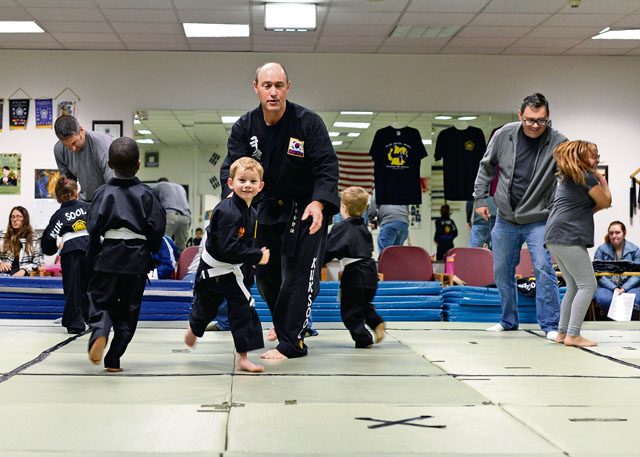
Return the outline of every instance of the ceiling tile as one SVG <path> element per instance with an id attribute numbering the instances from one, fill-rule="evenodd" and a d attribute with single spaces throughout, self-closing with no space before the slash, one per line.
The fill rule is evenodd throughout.
<path id="1" fill-rule="evenodd" d="M 186 44 L 186 40 L 183 34 L 147 33 L 140 33 L 138 34 L 120 34 L 120 38 L 127 44 L 132 43 L 165 43 L 169 44 L 180 43 Z"/>
<path id="2" fill-rule="evenodd" d="M 589 38 L 597 33 L 602 29 L 599 27 L 548 27 L 538 27 L 534 29 L 525 36 L 528 38 Z"/>
<path id="3" fill-rule="evenodd" d="M 104 43 L 62 43 L 65 45 L 65 49 L 74 50 L 102 50 L 109 51 L 128 50 L 121 42 Z"/>
<path id="4" fill-rule="evenodd" d="M 342 0 L 338 1 L 334 1 L 331 5 L 331 11 L 350 12 L 361 12 L 365 7 L 367 12 L 399 12 L 405 9 L 406 5 L 412 2 L 409 0 L 396 0 L 374 1 L 369 2 L 363 7 L 363 0 Z"/>
<path id="5" fill-rule="evenodd" d="M 640 28 L 640 14 L 636 14 L 632 15 L 629 15 L 611 24 L 614 27 L 623 27 L 636 28 Z"/>
<path id="6" fill-rule="evenodd" d="M 575 46 L 585 40 L 581 38 L 568 38 L 563 39 L 553 38 L 534 38 L 526 37 L 515 42 L 510 48 L 550 48 L 567 49 Z"/>
<path id="7" fill-rule="evenodd" d="M 2 7 L 0 10 L 0 20 L 15 21 L 29 21 L 34 19 L 32 15 L 27 12 L 24 8 L 18 7 Z"/>
<path id="8" fill-rule="evenodd" d="M 533 1 L 529 0 L 492 0 L 483 11 L 489 13 L 495 12 L 498 13 L 554 13 L 559 11 L 568 4 L 568 0 L 537 0 Z"/>
<path id="9" fill-rule="evenodd" d="M 500 54 L 504 47 L 487 47 L 471 46 L 463 47 L 465 46 L 457 47 L 458 46 L 453 47 L 445 46 L 441 51 L 442 54 L 467 55 L 496 55 Z"/>
<path id="10" fill-rule="evenodd" d="M 177 23 L 161 22 L 154 22 L 150 23 L 140 22 L 112 22 L 111 24 L 114 30 L 118 33 L 155 33 L 178 34 L 184 35 L 184 31 L 181 25 Z"/>
<path id="11" fill-rule="evenodd" d="M 286 45 L 269 45 L 262 43 L 255 43 L 252 48 L 252 51 L 259 52 L 274 52 L 297 53 L 302 53 L 313 52 L 316 46 L 312 45 L 304 45 L 300 46 Z"/>
<path id="12" fill-rule="evenodd" d="M 374 46 L 370 47 L 364 46 L 352 46 L 347 45 L 343 46 L 316 46 L 316 51 L 324 53 L 362 53 L 364 54 L 375 53 L 378 48 Z"/>
<path id="13" fill-rule="evenodd" d="M 447 43 L 448 43 L 451 38 L 404 38 L 390 37 L 385 40 L 384 46 L 396 47 L 400 47 L 404 46 L 416 48 L 421 47 L 441 47 Z"/>
<path id="14" fill-rule="evenodd" d="M 38 23 L 46 32 L 53 32 L 84 33 L 109 33 L 113 31 L 107 22 L 85 22 L 77 21 L 79 22 L 65 21 L 43 21 Z"/>
<path id="15" fill-rule="evenodd" d="M 636 55 L 640 56 L 640 46 L 636 48 L 629 51 L 628 51 L 626 55 Z"/>
<path id="16" fill-rule="evenodd" d="M 123 22 L 173 22 L 177 21 L 177 16 L 173 10 L 137 9 L 103 9 L 102 11 L 110 21 Z"/>
<path id="17" fill-rule="evenodd" d="M 623 49 L 630 50 L 636 47 L 640 44 L 640 40 L 604 40 L 600 39 L 596 40 L 592 39 L 587 39 L 577 46 L 578 49 Z"/>
<path id="18" fill-rule="evenodd" d="M 89 34 L 85 33 L 52 33 L 53 37 L 63 43 L 120 43 L 120 40 L 116 34 L 112 33 L 93 33 Z"/>
<path id="19" fill-rule="evenodd" d="M 174 9 L 171 0 L 137 0 L 133 1 L 129 0 L 95 0 L 100 8 L 118 9 L 120 8 L 125 9 Z"/>
<path id="20" fill-rule="evenodd" d="M 474 18 L 474 14 L 462 13 L 411 13 L 407 12 L 399 19 L 398 23 L 401 25 L 415 25 L 438 26 L 460 26 L 465 25 Z"/>
<path id="21" fill-rule="evenodd" d="M 17 7 L 19 6 L 17 2 L 14 0 L 0 0 L 0 7 L 4 8 L 7 7 Z"/>
<path id="22" fill-rule="evenodd" d="M 480 12 L 489 2 L 489 0 L 413 0 L 407 10 L 413 12 L 440 12 L 447 13 L 451 12 L 472 13 Z"/>
<path id="23" fill-rule="evenodd" d="M 38 42 L 18 41 L 13 42 L 2 42 L 2 49 L 32 49 L 36 50 L 41 49 L 66 49 L 59 43 L 54 41 L 48 42 Z"/>
<path id="24" fill-rule="evenodd" d="M 248 9 L 249 7 L 249 0 L 177 0 L 173 0 L 177 9 Z"/>
<path id="25" fill-rule="evenodd" d="M 218 46 L 231 45 L 245 45 L 250 44 L 250 37 L 221 38 L 215 37 L 198 37 L 194 38 L 186 38 L 187 42 L 193 45 L 214 45 Z"/>
<path id="26" fill-rule="evenodd" d="M 587 48 L 581 47 L 583 48 L 574 48 L 567 51 L 566 54 L 571 55 L 596 55 L 600 56 L 605 55 L 625 55 L 625 51 L 623 49 L 607 48 L 601 48 L 603 49 L 595 48 Z"/>
<path id="27" fill-rule="evenodd" d="M 529 27 L 492 27 L 468 26 L 458 32 L 457 37 L 489 38 L 508 37 L 520 37 L 528 33 L 532 29 Z"/>
<path id="28" fill-rule="evenodd" d="M 447 44 L 446 48 L 455 47 L 471 47 L 475 45 L 481 48 L 486 47 L 493 48 L 503 46 L 501 47 L 506 47 L 511 45 L 516 41 L 516 37 L 501 37 L 483 38 L 480 44 L 478 39 L 473 37 L 455 37 Z"/>
<path id="29" fill-rule="evenodd" d="M 577 14 L 559 14 L 552 16 L 541 25 L 546 26 L 570 27 L 601 26 L 604 24 L 611 24 L 621 19 L 623 15 L 615 14 Z"/>
<path id="30" fill-rule="evenodd" d="M 94 3 L 90 0 L 16 0 L 20 5 L 28 8 L 33 7 L 72 8 L 94 8 Z"/>
<path id="31" fill-rule="evenodd" d="M 536 26 L 551 16 L 548 14 L 515 14 L 483 13 L 476 16 L 469 24 L 475 26 Z"/>
<path id="32" fill-rule="evenodd" d="M 131 50 L 170 51 L 187 51 L 190 49 L 186 43 L 135 43 L 127 42 L 127 49 Z"/>
<path id="33" fill-rule="evenodd" d="M 369 13 L 365 14 L 352 12 L 334 12 L 330 11 L 325 24 L 332 25 L 394 25 L 399 17 L 399 13 Z"/>
<path id="34" fill-rule="evenodd" d="M 8 43 L 23 42 L 28 43 L 39 42 L 46 43 L 55 42 L 54 38 L 50 34 L 46 33 L 44 34 L 40 33 L 36 34 L 26 33 L 21 33 L 17 34 L 13 33 L 0 33 L 0 43 Z"/>
<path id="35" fill-rule="evenodd" d="M 363 26 L 341 25 L 326 25 L 322 30 L 323 34 L 331 35 L 346 36 L 388 36 L 393 30 L 393 26 Z"/>
<path id="36" fill-rule="evenodd" d="M 194 51 L 218 51 L 237 52 L 241 52 L 250 51 L 250 45 L 248 42 L 245 44 L 203 44 L 189 43 L 190 49 Z"/>
<path id="37" fill-rule="evenodd" d="M 436 54 L 443 46 L 422 46 L 418 47 L 406 46 L 394 46 L 384 45 L 379 48 L 377 53 L 380 54 Z"/>
<path id="38" fill-rule="evenodd" d="M 527 47 L 519 48 L 509 47 L 502 51 L 501 54 L 506 55 L 561 55 L 565 53 L 568 48 L 547 48 Z"/>
<path id="39" fill-rule="evenodd" d="M 27 8 L 27 10 L 36 20 L 41 21 L 49 20 L 50 21 L 93 21 L 97 22 L 105 20 L 104 18 L 97 9 L 83 8 L 39 8 Z"/>
<path id="40" fill-rule="evenodd" d="M 254 40 L 254 44 L 258 44 L 272 46 L 310 46 L 315 45 L 317 37 L 312 35 L 298 34 L 290 33 L 292 34 L 284 34 L 274 34 L 266 36 L 262 36 L 259 40 Z"/>
<path id="41" fill-rule="evenodd" d="M 606 14 L 615 13 L 626 14 L 637 11 L 640 7 L 638 0 L 617 0 L 613 1 L 609 0 L 582 0 L 579 8 L 571 8 L 565 1 L 564 9 L 560 12 L 570 14 L 570 13 L 591 14 Z"/>
<path id="42" fill-rule="evenodd" d="M 183 22 L 210 23 L 217 23 L 234 24 L 239 23 L 244 24 L 248 24 L 250 20 L 250 15 L 248 9 L 242 10 L 221 10 L 204 9 L 200 10 L 178 10 L 177 13 L 179 20 Z"/>
<path id="43" fill-rule="evenodd" d="M 376 47 L 380 45 L 385 38 L 383 37 L 355 37 L 351 36 L 349 37 L 332 36 L 328 37 L 321 37 L 318 41 L 318 46 L 361 46 Z"/>

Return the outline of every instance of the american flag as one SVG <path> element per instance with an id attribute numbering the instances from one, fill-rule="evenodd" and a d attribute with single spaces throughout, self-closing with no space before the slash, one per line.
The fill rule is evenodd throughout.
<path id="1" fill-rule="evenodd" d="M 374 164 L 368 152 L 348 152 L 336 151 L 339 164 L 339 177 L 338 190 L 341 191 L 350 186 L 360 186 L 370 193 L 372 192 L 374 183 Z"/>

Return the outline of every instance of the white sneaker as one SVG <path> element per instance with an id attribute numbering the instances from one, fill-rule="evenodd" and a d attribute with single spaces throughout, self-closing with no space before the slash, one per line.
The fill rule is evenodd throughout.
<path id="1" fill-rule="evenodd" d="M 499 323 L 498 323 L 486 329 L 486 331 L 493 332 L 500 332 L 505 331 L 505 328 Z"/>
<path id="2" fill-rule="evenodd" d="M 52 322 L 55 324 L 61 324 L 62 322 L 62 317 L 56 319 Z"/>
<path id="3" fill-rule="evenodd" d="M 546 333 L 546 338 L 550 340 L 555 341 L 556 337 L 558 336 L 558 332 L 556 331 L 550 331 Z"/>

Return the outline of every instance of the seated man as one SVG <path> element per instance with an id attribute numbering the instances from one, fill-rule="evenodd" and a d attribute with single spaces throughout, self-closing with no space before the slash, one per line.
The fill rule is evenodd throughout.
<path id="1" fill-rule="evenodd" d="M 626 227 L 621 221 L 614 221 L 609 225 L 608 232 L 605 236 L 605 243 L 599 246 L 594 256 L 594 260 L 616 261 L 625 260 L 640 264 L 640 249 L 634 244 L 625 240 L 626 232 Z M 640 276 L 630 276 L 617 275 L 599 277 L 598 284 L 594 297 L 598 306 L 606 312 L 608 311 L 613 295 L 623 293 L 635 293 L 634 310 L 640 309 Z"/>

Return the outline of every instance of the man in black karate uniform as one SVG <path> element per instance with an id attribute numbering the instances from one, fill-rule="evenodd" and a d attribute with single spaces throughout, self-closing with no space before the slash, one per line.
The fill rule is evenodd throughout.
<path id="1" fill-rule="evenodd" d="M 307 355 L 307 347 L 304 342 L 304 332 L 309 322 L 312 303 L 319 291 L 319 283 L 326 240 L 328 222 L 339 209 L 338 182 L 338 161 L 325 126 L 317 114 L 299 105 L 286 101 L 291 85 L 284 67 L 277 63 L 267 63 L 258 68 L 253 85 L 261 106 L 241 117 L 234 125 L 228 141 L 228 154 L 221 168 L 221 182 L 227 182 L 230 164 L 240 157 L 250 156 L 261 162 L 265 171 L 263 192 L 254 200 L 258 210 L 257 245 L 269 248 L 272 256 L 266 265 L 257 267 L 256 278 L 259 290 L 271 310 L 275 332 L 279 341 L 277 347 L 262 354 L 261 358 L 278 359 L 301 357 Z M 224 188 L 223 197 L 230 191 Z"/>

